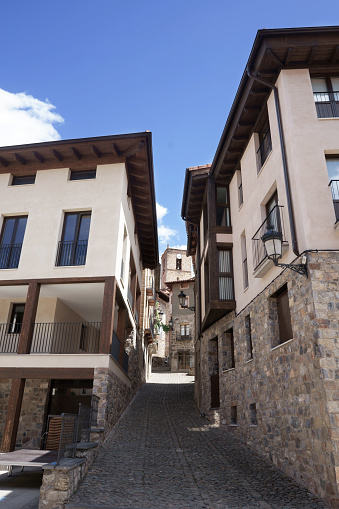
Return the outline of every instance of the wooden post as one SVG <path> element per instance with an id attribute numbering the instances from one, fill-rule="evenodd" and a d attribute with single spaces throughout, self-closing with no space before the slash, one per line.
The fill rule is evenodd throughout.
<path id="1" fill-rule="evenodd" d="M 126 317 L 126 309 L 122 307 L 119 308 L 118 317 L 117 336 L 118 336 L 120 343 L 119 359 L 119 363 L 122 367 L 123 363 L 123 360 L 125 341 Z"/>
<path id="2" fill-rule="evenodd" d="M 25 384 L 25 379 L 20 378 L 12 380 L 11 390 L 9 398 L 4 431 L 1 446 L 1 452 L 10 452 L 15 450 L 15 446 L 20 414 L 21 410 L 23 396 Z"/>
<path id="3" fill-rule="evenodd" d="M 113 276 L 106 279 L 105 282 L 103 302 L 102 317 L 101 330 L 100 334 L 99 351 L 98 353 L 103 354 L 110 354 L 111 350 L 112 339 L 113 333 L 114 311 L 115 302 L 116 298 L 116 281 L 114 276 Z"/>
<path id="4" fill-rule="evenodd" d="M 23 321 L 21 329 L 20 334 L 18 349 L 18 354 L 29 354 L 30 352 L 32 340 L 37 309 L 39 298 L 40 288 L 40 284 L 35 281 L 31 281 L 29 284 L 23 318 Z"/>

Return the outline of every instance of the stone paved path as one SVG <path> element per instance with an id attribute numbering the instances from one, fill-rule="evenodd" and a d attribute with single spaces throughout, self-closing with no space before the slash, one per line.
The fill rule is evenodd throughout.
<path id="1" fill-rule="evenodd" d="M 306 509 L 327 508 L 323 503 L 241 444 L 225 430 L 214 427 L 201 417 L 193 402 L 193 378 L 183 374 L 160 373 L 152 374 L 151 382 L 142 387 L 110 435 L 82 484 L 66 508 L 163 509 Z"/>

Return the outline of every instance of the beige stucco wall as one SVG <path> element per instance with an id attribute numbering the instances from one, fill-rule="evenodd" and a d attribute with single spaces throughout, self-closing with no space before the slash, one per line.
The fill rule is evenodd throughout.
<path id="1" fill-rule="evenodd" d="M 1 270 L 0 279 L 19 279 L 118 275 L 120 277 L 123 232 L 123 225 L 125 221 L 137 267 L 140 256 L 134 232 L 134 221 L 132 207 L 127 196 L 127 177 L 124 163 L 98 165 L 96 180 L 68 181 L 69 168 L 53 169 L 37 172 L 35 184 L 26 186 L 8 186 L 9 174 L 0 174 L 0 191 L 1 195 L 0 214 L 0 229 L 4 216 L 15 215 L 29 215 L 18 269 Z M 65 211 L 91 211 L 91 222 L 86 263 L 84 266 L 70 267 L 55 267 L 55 262 L 58 244 L 61 238 Z M 138 276 L 140 281 L 140 267 Z"/>
<path id="2" fill-rule="evenodd" d="M 339 249 L 339 230 L 334 228 L 334 212 L 324 153 L 339 153 L 339 119 L 317 119 L 310 79 L 308 70 L 282 71 L 277 82 L 281 106 L 281 111 L 296 224 L 299 252 L 309 249 Z M 267 103 L 272 141 L 272 151 L 258 174 L 257 171 L 257 134 L 252 136 L 241 161 L 241 168 L 243 188 L 243 204 L 239 209 L 237 175 L 234 176 L 230 184 L 231 210 L 233 237 L 234 281 L 237 310 L 241 310 L 281 272 L 281 268 L 272 267 L 262 278 L 253 278 L 253 265 L 252 238 L 266 217 L 265 205 L 274 192 L 278 191 L 279 205 L 283 206 L 283 221 L 289 248 L 281 261 L 290 264 L 295 258 L 292 247 L 279 136 L 274 96 L 272 91 Z M 249 287 L 244 291 L 242 268 L 241 235 L 245 231 L 247 252 Z"/>

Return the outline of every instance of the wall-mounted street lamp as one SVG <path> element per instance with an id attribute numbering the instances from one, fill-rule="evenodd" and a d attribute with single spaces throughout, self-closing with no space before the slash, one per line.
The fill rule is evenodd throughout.
<path id="1" fill-rule="evenodd" d="M 192 306 L 192 307 L 185 305 L 186 298 L 186 294 L 181 290 L 178 296 L 179 300 L 179 303 L 182 308 L 192 310 L 190 311 L 195 311 L 195 307 Z"/>
<path id="2" fill-rule="evenodd" d="M 298 273 L 307 277 L 306 256 L 302 257 L 302 264 L 288 264 L 278 263 L 278 261 L 282 256 L 282 233 L 279 232 L 273 229 L 273 226 L 268 226 L 268 230 L 261 238 L 267 253 L 268 258 L 273 261 L 274 265 L 279 267 L 288 268 Z"/>
<path id="3" fill-rule="evenodd" d="M 172 329 L 173 331 L 173 322 L 172 317 L 171 317 L 168 323 L 168 325 L 171 331 Z"/>

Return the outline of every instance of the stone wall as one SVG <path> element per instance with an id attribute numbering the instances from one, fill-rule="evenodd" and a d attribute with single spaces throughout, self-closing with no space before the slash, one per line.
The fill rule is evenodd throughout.
<path id="1" fill-rule="evenodd" d="M 117 421 L 130 402 L 136 391 L 129 387 L 116 375 L 108 368 L 97 368 L 94 370 L 93 393 L 99 397 L 98 416 L 97 425 L 105 429 L 106 435 L 110 432 Z"/>
<path id="2" fill-rule="evenodd" d="M 40 448 L 43 431 L 43 427 L 47 416 L 47 410 L 48 398 L 50 387 L 50 381 L 43 379 L 26 379 L 25 386 L 19 422 L 16 445 L 28 448 L 38 449 Z"/>
<path id="3" fill-rule="evenodd" d="M 11 387 L 11 380 L 5 379 L 0 379 L 0 444 L 1 446 L 1 441 L 4 429 L 9 396 Z"/>
<path id="4" fill-rule="evenodd" d="M 202 410 L 211 416 L 211 374 L 209 354 L 209 340 L 218 337 L 220 398 L 220 422 L 248 444 L 333 507 L 339 507 L 339 353 L 338 332 L 339 298 L 338 278 L 339 272 L 339 252 L 334 252 L 308 253 L 309 278 L 286 270 L 244 309 L 237 316 L 232 312 L 204 332 L 201 343 L 202 383 Z M 293 334 L 293 339 L 279 345 L 275 292 L 287 283 Z M 225 361 L 229 355 L 229 336 L 228 331 L 233 327 L 234 349 L 234 368 L 227 368 Z M 248 347 L 249 333 L 246 318 L 250 316 L 253 358 Z"/>

